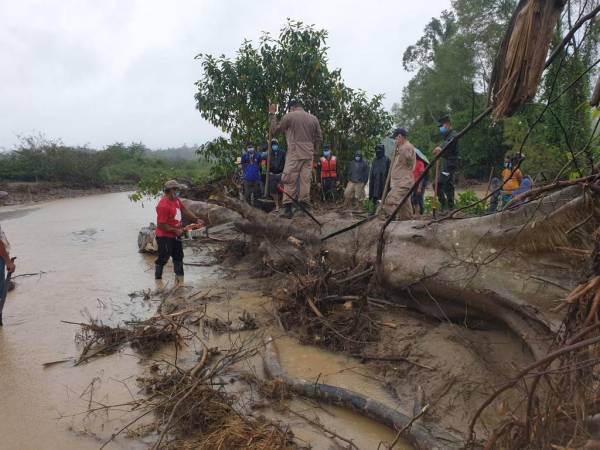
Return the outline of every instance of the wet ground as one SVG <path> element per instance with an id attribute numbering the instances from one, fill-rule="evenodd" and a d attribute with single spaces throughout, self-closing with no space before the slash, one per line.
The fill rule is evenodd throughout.
<path id="1" fill-rule="evenodd" d="M 153 219 L 154 208 L 131 203 L 123 192 L 26 206 L 0 208 L 0 221 L 12 245 L 12 254 L 18 257 L 16 275 L 35 274 L 16 278 L 18 285 L 9 295 L 4 312 L 5 325 L 0 332 L 0 447 L 13 450 L 48 449 L 81 450 L 96 449 L 127 421 L 127 414 L 112 413 L 89 416 L 83 413 L 95 405 L 128 401 L 138 394 L 135 378 L 144 371 L 145 365 L 130 348 L 76 367 L 70 361 L 44 368 L 43 364 L 77 356 L 80 350 L 73 340 L 78 327 L 60 321 L 86 322 L 92 316 L 112 325 L 134 317 L 143 318 L 152 315 L 157 305 L 140 297 L 129 297 L 130 292 L 153 288 L 153 258 L 137 253 L 137 231 Z M 278 342 L 283 365 L 291 375 L 340 385 L 389 402 L 389 395 L 372 379 L 373 375 L 353 359 L 297 344 L 292 338 L 282 337 Z M 225 300 L 209 304 L 208 313 L 220 317 L 234 316 L 242 310 L 265 315 L 271 301 L 254 288 L 245 291 L 243 283 L 229 282 L 232 273 L 213 267 L 187 266 L 186 285 L 219 291 Z M 296 400 L 290 405 L 298 411 L 316 415 L 323 424 L 355 442 L 361 448 L 376 448 L 381 441 L 391 441 L 394 437 L 391 431 L 352 413 L 329 407 L 318 408 L 303 401 Z M 332 441 L 300 420 L 282 417 L 291 422 L 298 437 L 318 449 L 334 448 Z M 146 448 L 148 444 L 122 436 L 105 448 L 122 449 Z M 265 322 L 259 333 L 272 334 L 278 330 Z M 227 346 L 228 335 L 208 343 Z M 188 248 L 186 259 L 190 262 L 195 256 Z M 169 357 L 169 348 L 163 354 L 154 357 Z"/>

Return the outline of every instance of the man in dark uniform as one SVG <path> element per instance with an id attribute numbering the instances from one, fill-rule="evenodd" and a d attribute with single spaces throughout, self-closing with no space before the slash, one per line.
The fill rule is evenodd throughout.
<path id="1" fill-rule="evenodd" d="M 377 144 L 375 148 L 375 156 L 371 164 L 371 170 L 369 178 L 369 197 L 376 205 L 383 197 L 385 185 L 390 165 L 390 159 L 385 154 L 385 148 L 383 144 Z"/>
<path id="2" fill-rule="evenodd" d="M 449 116 L 444 116 L 438 120 L 439 131 L 445 140 L 444 145 L 446 149 L 442 158 L 443 162 L 442 169 L 439 175 L 437 189 L 437 193 L 441 206 L 442 212 L 447 212 L 454 209 L 455 187 L 455 180 L 459 157 L 458 141 L 456 139 L 457 133 L 453 128 Z M 433 151 L 436 156 L 441 152 L 441 148 L 439 146 Z"/>

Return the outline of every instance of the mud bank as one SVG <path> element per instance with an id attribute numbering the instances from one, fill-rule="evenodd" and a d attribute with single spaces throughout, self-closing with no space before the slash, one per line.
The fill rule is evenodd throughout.
<path id="1" fill-rule="evenodd" d="M 40 182 L 13 182 L 7 183 L 0 183 L 0 190 L 8 192 L 9 196 L 4 201 L 4 205 L 14 205 L 36 203 L 59 199 L 70 198 L 74 198 L 101 194 L 123 192 L 128 192 L 135 189 L 135 185 L 131 184 L 121 185 L 109 185 L 101 187 L 77 187 L 65 185 L 60 183 Z"/>

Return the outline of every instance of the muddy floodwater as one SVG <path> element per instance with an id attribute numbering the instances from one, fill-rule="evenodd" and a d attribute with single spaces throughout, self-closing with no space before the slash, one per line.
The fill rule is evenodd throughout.
<path id="1" fill-rule="evenodd" d="M 156 306 L 140 297 L 129 297 L 130 292 L 153 288 L 153 258 L 137 253 L 137 235 L 139 228 L 154 219 L 154 205 L 132 204 L 123 192 L 76 199 L 68 199 L 27 206 L 0 208 L 0 221 L 11 243 L 13 256 L 17 256 L 17 275 L 28 275 L 16 278 L 17 288 L 9 294 L 4 311 L 4 327 L 0 329 L 0 449 L 21 450 L 49 449 L 74 450 L 98 449 L 109 436 L 123 424 L 125 419 L 114 413 L 88 416 L 85 411 L 101 404 L 115 404 L 128 401 L 140 393 L 135 380 L 145 368 L 138 355 L 129 349 L 74 367 L 72 361 L 46 366 L 44 364 L 78 356 L 80 349 L 73 338 L 79 327 L 61 321 L 84 322 L 90 318 L 98 318 L 114 324 L 137 317 L 144 318 L 152 315 Z M 349 358 L 301 345 L 290 337 L 278 341 L 282 364 L 294 376 L 325 381 L 359 391 L 376 398 L 385 398 L 385 392 Z M 394 436 L 391 431 L 355 414 L 326 406 L 319 417 L 323 424 L 356 442 L 360 448 L 376 448 L 380 441 L 392 441 Z M 186 284 L 223 289 L 226 282 L 216 267 L 186 267 Z M 317 431 L 298 425 L 293 432 L 316 448 L 329 449 L 333 443 Z M 148 448 L 148 443 L 122 436 L 105 447 L 116 449 Z M 249 309 L 264 305 L 258 294 L 246 293 Z M 295 399 L 297 410 L 309 407 Z M 168 282 L 173 275 L 168 265 Z"/>

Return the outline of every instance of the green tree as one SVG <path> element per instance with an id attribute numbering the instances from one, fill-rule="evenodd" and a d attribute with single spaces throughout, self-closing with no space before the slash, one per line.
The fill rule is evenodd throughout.
<path id="1" fill-rule="evenodd" d="M 288 21 L 276 38 L 265 32 L 256 46 L 250 41 L 244 41 L 239 49 L 235 58 L 202 54 L 197 56 L 202 66 L 202 77 L 197 83 L 196 106 L 203 118 L 230 136 L 230 140 L 218 139 L 204 145 L 201 150 L 225 168 L 229 167 L 247 140 L 257 143 L 267 142 L 267 108 L 270 101 L 284 107 L 292 97 L 301 100 L 309 111 L 318 117 L 323 130 L 325 143 L 330 143 L 341 159 L 348 159 L 353 152 L 358 149 L 370 151 L 391 127 L 391 117 L 382 104 L 382 96 L 378 95 L 370 98 L 363 91 L 351 89 L 343 83 L 340 69 L 329 69 L 328 64 L 326 40 L 328 32 L 294 21 Z"/>

